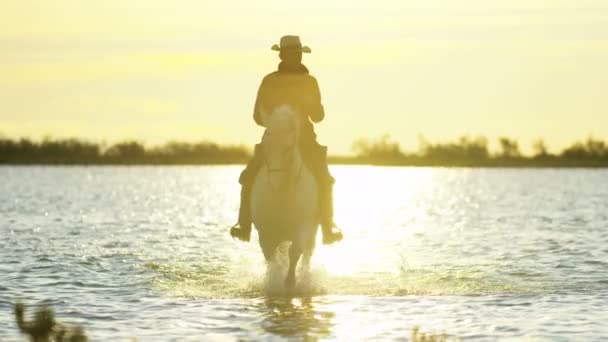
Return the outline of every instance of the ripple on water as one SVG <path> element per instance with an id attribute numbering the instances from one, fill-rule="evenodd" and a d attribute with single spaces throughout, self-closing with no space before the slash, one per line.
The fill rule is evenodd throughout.
<path id="1" fill-rule="evenodd" d="M 62 319 L 84 324 L 95 340 L 127 340 L 135 335 L 143 341 L 227 339 L 231 340 L 288 339 L 404 339 L 417 324 L 425 331 L 444 331 L 462 338 L 494 339 L 601 340 L 608 335 L 606 325 L 608 301 L 608 235 L 606 228 L 608 171 L 600 170 L 542 170 L 334 167 L 336 216 L 347 236 L 338 246 L 318 246 L 309 272 L 299 270 L 297 288 L 289 293 L 284 288 L 285 257 L 267 270 L 254 237 L 252 244 L 235 243 L 225 234 L 238 209 L 238 167 L 180 167 L 0 168 L 0 312 L 10 312 L 16 297 L 33 304 L 50 303 Z M 0 341 L 20 340 L 10 315 L 0 315 Z"/>

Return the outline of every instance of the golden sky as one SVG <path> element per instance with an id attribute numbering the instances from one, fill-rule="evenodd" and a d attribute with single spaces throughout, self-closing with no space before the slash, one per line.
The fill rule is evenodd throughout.
<path id="1" fill-rule="evenodd" d="M 553 151 L 587 135 L 608 139 L 608 2 L 584 0 L 571 1 L 549 0 L 435 0 L 355 1 L 337 0 L 279 1 L 123 0 L 7 0 L 0 2 L 0 133 L 10 137 L 80 137 L 111 142 L 132 137 L 152 145 L 171 140 L 212 140 L 222 143 L 254 144 L 263 133 L 250 116 L 261 77 L 275 69 L 279 57 L 269 48 L 284 34 L 298 34 L 314 52 L 303 59 L 320 84 L 327 117 L 317 128 L 320 142 L 329 146 L 332 153 L 347 153 L 354 139 L 389 134 L 407 150 L 416 149 L 419 134 L 432 141 L 449 141 L 463 134 L 485 135 L 492 141 L 504 135 L 518 139 L 524 148 L 537 138 L 544 138 Z"/>

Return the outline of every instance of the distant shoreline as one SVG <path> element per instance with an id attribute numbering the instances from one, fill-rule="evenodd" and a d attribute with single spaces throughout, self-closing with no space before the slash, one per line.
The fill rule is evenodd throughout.
<path id="1" fill-rule="evenodd" d="M 473 162 L 460 161 L 446 162 L 430 160 L 425 160 L 421 158 L 414 158 L 402 161 L 380 160 L 371 160 L 367 158 L 353 157 L 329 156 L 328 161 L 329 165 L 377 166 L 412 167 L 435 167 L 458 168 L 570 168 L 608 168 L 608 162 L 603 160 L 599 161 L 589 160 L 556 160 L 540 161 L 529 158 L 508 161 L 489 159 L 489 160 Z M 226 166 L 245 166 L 248 160 L 235 160 L 229 161 L 225 160 L 209 161 L 181 162 L 150 160 L 152 161 L 130 161 L 112 162 L 108 161 L 90 162 L 81 162 L 75 161 L 63 162 L 57 161 L 47 162 L 33 161 L 23 162 L 0 162 L 0 167 L 7 166 L 56 166 L 60 167 L 67 166 L 85 167 L 106 166 Z"/>
<path id="2" fill-rule="evenodd" d="M 329 155 L 328 160 L 331 165 L 366 165 L 389 166 L 433 167 L 536 168 L 608 168 L 608 144 L 601 140 L 591 138 L 575 143 L 557 154 L 549 153 L 542 139 L 534 143 L 532 156 L 521 155 L 517 141 L 505 137 L 498 139 L 502 150 L 497 153 L 489 153 L 487 140 L 482 137 L 472 138 L 465 136 L 454 142 L 432 144 L 423 140 L 417 153 L 404 153 L 398 144 L 385 137 L 372 141 L 361 139 L 352 144 L 354 155 Z M 44 140 L 39 142 L 23 139 L 15 140 L 0 137 L 0 165 L 79 165 L 83 166 L 114 165 L 244 165 L 251 159 L 251 149 L 241 145 L 220 145 L 212 142 L 204 141 L 195 143 L 171 142 L 161 146 L 147 147 L 135 140 L 125 141 L 108 146 L 79 139 Z"/>
<path id="3" fill-rule="evenodd" d="M 608 160 L 562 159 L 558 157 L 538 158 L 530 157 L 506 158 L 490 158 L 482 160 L 443 160 L 427 158 L 419 156 L 414 156 L 404 157 L 400 159 L 377 159 L 362 157 L 346 157 L 330 156 L 329 159 L 330 164 L 341 165 L 366 165 L 389 166 L 435 167 L 469 167 L 492 168 L 575 168 L 580 167 L 591 168 L 604 168 L 608 167 Z"/>

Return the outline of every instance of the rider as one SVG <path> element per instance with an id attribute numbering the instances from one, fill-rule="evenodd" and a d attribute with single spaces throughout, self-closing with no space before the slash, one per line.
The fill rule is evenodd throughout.
<path id="1" fill-rule="evenodd" d="M 319 185 L 320 217 L 324 244 L 329 244 L 342 240 L 342 231 L 337 228 L 333 220 L 333 186 L 334 180 L 329 172 L 327 162 L 327 148 L 316 141 L 316 136 L 312 122 L 317 123 L 323 120 L 325 114 L 321 100 L 319 88 L 316 80 L 302 63 L 302 54 L 311 52 L 310 48 L 302 45 L 298 36 L 287 35 L 282 37 L 279 45 L 275 44 L 271 49 L 279 52 L 280 62 L 278 70 L 267 75 L 263 80 L 259 88 L 254 108 L 253 118 L 258 125 L 263 126 L 261 119 L 261 111 L 285 104 L 295 107 L 300 114 L 304 115 L 301 136 L 299 143 L 304 161 L 314 175 Z M 264 162 L 259 149 L 260 145 L 256 145 L 253 157 L 239 177 L 239 181 L 242 186 L 238 223 L 231 228 L 230 235 L 244 241 L 250 241 L 252 221 L 250 210 L 250 196 L 253 183 L 256 174 Z"/>

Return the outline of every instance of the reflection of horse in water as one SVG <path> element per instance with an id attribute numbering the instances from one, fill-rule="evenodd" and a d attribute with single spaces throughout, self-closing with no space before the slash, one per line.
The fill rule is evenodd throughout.
<path id="1" fill-rule="evenodd" d="M 299 145 L 301 116 L 289 106 L 284 105 L 277 108 L 270 114 L 262 113 L 262 121 L 267 128 L 260 147 L 265 162 L 255 177 L 251 193 L 251 211 L 253 223 L 258 231 L 260 245 L 267 262 L 275 262 L 277 247 L 281 242 L 292 241 L 289 250 L 289 264 L 286 282 L 287 287 L 295 287 L 295 270 L 299 259 L 303 254 L 303 264 L 308 265 L 313 252 L 319 220 L 319 200 L 317 183 L 315 178 L 303 161 Z"/>
<path id="2" fill-rule="evenodd" d="M 311 297 L 301 297 L 297 298 L 287 297 L 271 297 L 264 300 L 263 306 L 264 318 L 260 325 L 264 331 L 275 336 L 294 338 L 307 341 L 327 337 L 331 334 L 335 313 L 327 309 L 327 306 L 320 308 L 312 301 Z M 270 339 L 262 335 L 260 339 Z"/>

